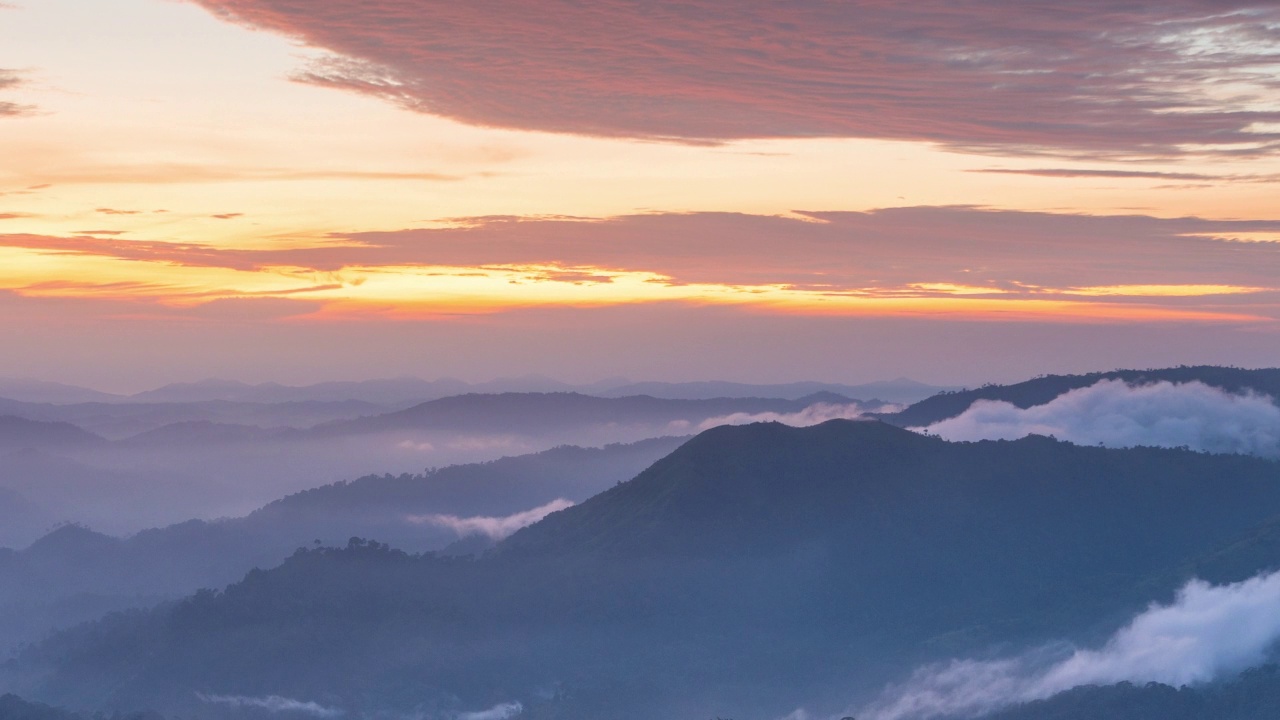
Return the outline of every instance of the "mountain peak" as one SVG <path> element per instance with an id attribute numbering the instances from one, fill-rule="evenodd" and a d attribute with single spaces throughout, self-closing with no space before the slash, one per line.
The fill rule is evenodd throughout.
<path id="1" fill-rule="evenodd" d="M 85 558 L 104 549 L 118 544 L 119 540 L 92 530 L 80 524 L 70 523 L 56 528 L 30 545 L 25 552 L 28 556 L 81 558 Z"/>
<path id="2" fill-rule="evenodd" d="M 844 508 L 855 507 L 879 491 L 882 476 L 896 477 L 931 448 L 949 444 L 877 421 L 833 420 L 804 429 L 774 422 L 715 427 L 700 434 L 632 480 L 521 531 L 503 543 L 501 552 L 567 551 L 606 547 L 642 552 L 681 545 L 710 547 L 722 541 L 725 547 L 743 548 L 773 543 L 786 536 L 807 531 L 830 520 Z"/>

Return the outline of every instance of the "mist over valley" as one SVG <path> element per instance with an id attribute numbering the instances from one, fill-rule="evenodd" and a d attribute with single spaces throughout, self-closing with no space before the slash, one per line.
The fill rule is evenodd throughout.
<path id="1" fill-rule="evenodd" d="M 34 404 L 45 416 L 10 419 L 6 500 L 15 520 L 32 516 L 27 495 L 49 500 L 61 481 L 63 507 L 110 513 L 87 488 L 111 476 L 87 463 L 148 457 L 220 470 L 243 484 L 260 481 L 237 469 L 326 446 L 334 453 L 298 464 L 295 477 L 249 494 L 285 489 L 247 513 L 112 532 L 86 522 L 67 524 L 0 552 L 0 638 L 11 652 L 0 676 L 4 690 L 75 713 L 155 711 L 171 716 L 220 717 L 268 715 L 568 718 L 620 713 L 632 717 L 859 717 L 906 720 L 1043 712 L 1130 696 L 1079 694 L 1087 686 L 1146 687 L 1154 707 L 1172 702 L 1154 686 L 1173 688 L 1177 702 L 1212 708 L 1217 694 L 1268 686 L 1265 668 L 1232 686 L 1238 672 L 1265 666 L 1280 632 L 1249 618 L 1270 618 L 1280 601 L 1270 590 L 1280 558 L 1280 467 L 1273 451 L 1276 371 L 1201 367 L 1049 378 L 958 393 L 949 389 L 907 407 L 835 396 L 677 400 L 556 393 L 469 394 L 299 427 L 255 428 L 181 420 L 114 440 L 54 417 L 86 417 L 83 405 Z M 378 460 L 407 438 L 475 438 L 520 437 L 519 451 L 488 444 L 482 460 L 410 472 L 365 474 L 326 483 L 300 474 L 343 451 L 349 463 Z M 1205 648 L 1187 656 L 1165 652 L 1160 667 L 1142 660 L 1163 643 Z M 111 482 L 163 498 L 136 470 Z M 172 414 L 210 403 L 229 414 L 235 401 L 180 399 Z M 116 401 L 114 417 L 133 423 L 139 407 Z M 199 506 L 199 494 L 174 500 L 174 512 Z M 1218 626 L 1181 621 L 1226 612 Z M 1243 623 L 1251 629 L 1236 643 L 1225 628 Z M 1094 427 L 1127 428 L 1098 438 Z"/>

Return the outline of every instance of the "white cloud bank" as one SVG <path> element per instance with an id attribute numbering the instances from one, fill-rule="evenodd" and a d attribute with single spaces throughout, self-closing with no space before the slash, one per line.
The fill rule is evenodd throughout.
<path id="1" fill-rule="evenodd" d="M 204 702 L 231 706 L 237 708 L 260 708 L 273 713 L 288 712 L 294 712 L 321 718 L 335 718 L 345 714 L 341 709 L 325 707 L 310 701 L 306 702 L 274 695 L 259 698 L 242 696 L 214 695 L 198 694 L 199 699 Z"/>
<path id="2" fill-rule="evenodd" d="M 475 535 L 484 535 L 496 541 L 503 539 L 523 528 L 539 521 L 552 513 L 572 507 L 575 503 L 566 499 L 558 499 L 542 506 L 503 517 L 477 516 L 465 517 L 443 514 L 413 515 L 406 516 L 406 520 L 411 523 L 445 528 L 453 531 L 460 537 Z"/>
<path id="3" fill-rule="evenodd" d="M 1280 636 L 1280 571 L 1230 585 L 1212 586 L 1197 579 L 1184 587 L 1170 606 L 1153 605 L 1114 635 L 1101 649 L 1064 650 L 1050 647 L 1017 658 L 991 661 L 958 660 L 920 669 L 904 685 L 889 688 L 880 700 L 855 714 L 861 720 L 924 720 L 941 717 L 974 717 L 1013 704 L 1044 699 L 1076 686 L 1156 682 L 1177 686 L 1204 682 L 1260 664 Z"/>
<path id="4" fill-rule="evenodd" d="M 1066 392 L 1046 404 L 1023 409 L 1002 401 L 979 400 L 961 415 L 929 426 L 926 430 L 947 440 L 1017 439 L 1030 434 L 1048 435 L 1077 444 L 1122 447 L 1144 446 L 1185 447 L 1201 451 L 1280 457 L 1280 408 L 1267 396 L 1255 394 L 1234 394 L 1197 382 L 1178 384 L 1164 382 L 1132 387 L 1119 380 L 1103 380 L 1092 386 Z"/>

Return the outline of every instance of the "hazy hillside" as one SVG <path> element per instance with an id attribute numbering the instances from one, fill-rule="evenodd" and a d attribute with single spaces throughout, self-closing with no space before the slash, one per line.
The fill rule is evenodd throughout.
<path id="1" fill-rule="evenodd" d="M 942 393 L 920 401 L 897 413 L 880 415 L 881 420 L 903 427 L 923 427 L 961 414 L 977 400 L 999 400 L 1024 408 L 1045 404 L 1070 390 L 1091 386 L 1101 380 L 1117 379 L 1130 384 L 1142 384 L 1160 381 L 1183 383 L 1196 381 L 1234 393 L 1250 390 L 1280 399 L 1280 368 L 1247 369 L 1213 366 L 1182 366 L 1173 368 L 1142 370 L 1120 370 L 1079 375 L 1048 375 L 1012 385 L 989 385 L 977 389 Z"/>
<path id="2" fill-rule="evenodd" d="M 179 597 L 204 587 L 221 587 L 240 578 L 253 567 L 275 567 L 297 548 L 320 543 L 339 546 L 354 536 L 377 536 L 413 551 L 440 550 L 460 539 L 468 526 L 450 522 L 449 517 L 502 519 L 559 500 L 580 501 L 630 478 L 683 443 L 684 438 L 660 438 L 633 444 L 596 448 L 562 447 L 537 454 L 506 458 L 486 463 L 446 467 L 415 475 L 375 475 L 316 488 L 280 499 L 244 517 L 212 521 L 193 520 L 118 539 L 74 525 L 62 526 L 26 548 L 0 557 L 0 655 L 15 644 L 40 638 L 50 629 L 92 619 L 112 610 L 150 605 L 161 599 Z M 12 511 L 15 524 L 28 518 L 18 496 L 0 493 L 0 522 Z"/>
<path id="3" fill-rule="evenodd" d="M 644 382 L 630 383 L 601 392 L 591 393 L 609 397 L 623 397 L 631 395 L 647 395 L 660 398 L 677 399 L 702 399 L 759 397 L 796 399 L 817 393 L 831 393 L 870 401 L 876 399 L 893 403 L 912 403 L 951 388 L 939 387 L 904 378 L 854 385 L 814 382 L 800 382 L 764 385 L 716 381 L 674 383 L 670 382 Z"/>
<path id="4" fill-rule="evenodd" d="M 117 395 L 68 384 L 23 378 L 0 377 L 0 398 L 37 403 L 62 403 L 107 402 L 122 399 L 122 396 Z"/>
<path id="5" fill-rule="evenodd" d="M 31 537 L 49 528 L 53 521 L 51 516 L 43 509 L 16 491 L 0 487 L 0 547 L 12 546 L 23 539 Z"/>
<path id="6" fill-rule="evenodd" d="M 106 443 L 102 438 L 73 425 L 63 422 L 44 422 L 13 416 L 0 416 L 0 452 L 34 448 L 39 449 L 44 448 L 77 449 L 102 445 Z"/>
<path id="7" fill-rule="evenodd" d="M 277 403 L 213 400 L 186 402 L 98 402 L 67 404 L 34 403 L 0 399 L 0 413 L 41 421 L 70 423 L 112 440 L 124 439 L 174 424 L 205 422 L 256 426 L 262 428 L 305 428 L 326 422 L 379 414 L 409 406 L 412 402 L 395 402 L 384 405 L 353 400 L 281 402 Z"/>
<path id="8" fill-rule="evenodd" d="M 117 399 L 149 403 L 183 403 L 217 401 L 268 403 L 353 400 L 379 404 L 409 404 L 469 393 L 491 394 L 539 392 L 543 393 L 570 392 L 607 397 L 646 395 L 667 399 L 699 399 L 759 397 L 795 399 L 818 392 L 827 392 L 865 399 L 879 398 L 891 402 L 913 402 L 949 388 L 937 387 L 905 378 L 854 385 L 813 381 L 767 384 L 714 381 L 688 382 L 630 381 L 620 377 L 584 384 L 567 383 L 536 375 L 473 383 L 447 378 L 428 381 L 411 377 L 382 379 L 353 382 L 329 382 L 298 386 L 270 383 L 252 384 L 214 379 L 188 383 L 176 383 Z M 29 391 L 21 399 L 34 399 L 42 396 Z M 6 386 L 0 383 L 0 397 L 9 397 L 3 392 Z"/>
<path id="9" fill-rule="evenodd" d="M 55 638 L 10 664 L 11 684 L 30 697 L 77 707 L 191 709 L 194 692 L 294 698 L 349 712 L 473 711 L 519 701 L 527 717 L 781 717 L 802 704 L 818 712 L 839 712 L 920 662 L 1049 639 L 1100 639 L 1151 601 L 1169 598 L 1188 562 L 1234 545 L 1280 513 L 1280 464 L 1256 458 L 1153 449 L 1112 450 L 1076 446 L 1036 437 L 1011 442 L 949 443 L 872 422 L 835 421 L 807 429 L 770 424 L 718 428 L 701 434 L 633 479 L 515 534 L 481 560 L 408 556 L 375 543 L 298 553 L 278 569 L 254 573 L 221 593 L 207 593 L 152 613 L 114 618 Z M 1249 573 L 1280 560 L 1259 556 Z"/>
<path id="10" fill-rule="evenodd" d="M 798 400 L 747 398 L 707 400 L 667 400 L 648 397 L 600 398 L 566 392 L 453 396 L 397 411 L 359 401 L 327 402 L 300 401 L 277 405 L 223 401 L 135 404 L 128 403 L 67 405 L 7 403 L 9 410 L 29 413 L 36 419 L 0 418 L 0 487 L 17 492 L 44 510 L 44 521 L 81 523 L 110 534 L 122 535 L 193 518 L 208 519 L 243 515 L 286 494 L 372 473 L 415 474 L 425 469 L 539 452 L 560 445 L 597 446 L 696 433 L 703 425 L 802 415 L 816 405 L 821 417 L 800 419 L 806 422 L 855 414 L 863 407 L 841 396 L 817 394 Z M 0 542 L 17 548 L 35 539 L 29 526 L 22 531 L 0 531 Z M 65 417 L 99 429 L 110 441 L 79 428 Z"/>
<path id="11" fill-rule="evenodd" d="M 832 394 L 816 394 L 793 400 L 761 398 L 719 398 L 707 400 L 670 400 L 641 395 L 616 398 L 605 398 L 568 392 L 550 393 L 467 394 L 427 402 L 402 411 L 348 421 L 330 423 L 314 429 L 311 434 L 326 435 L 361 434 L 410 430 L 432 430 L 462 433 L 516 433 L 538 435 L 574 428 L 626 429 L 659 428 L 675 423 L 672 429 L 690 429 L 709 419 L 737 414 L 797 413 L 817 403 L 856 404 L 856 400 Z"/>

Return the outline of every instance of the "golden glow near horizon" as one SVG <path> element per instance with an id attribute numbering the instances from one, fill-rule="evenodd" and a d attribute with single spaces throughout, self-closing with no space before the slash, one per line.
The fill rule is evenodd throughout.
<path id="1" fill-rule="evenodd" d="M 938 316 L 980 320 L 1273 322 L 1270 315 L 1238 306 L 1167 305 L 1164 300 L 1256 295 L 1277 289 L 1215 282 L 1014 289 L 936 281 L 928 277 L 887 287 L 808 289 L 778 283 L 750 285 L 679 283 L 646 267 L 354 265 L 330 272 L 292 266 L 220 267 L 163 257 L 130 256 L 130 243 L 169 243 L 225 250 L 272 250 L 330 246 L 344 233 L 447 226 L 461 218 L 498 215 L 607 217 L 650 212 L 720 211 L 784 216 L 796 211 L 863 210 L 912 206 L 972 206 L 1044 212 L 1268 220 L 1280 214 L 1275 198 L 1280 161 L 1273 157 L 1129 163 L 1054 159 L 1055 172 L 1044 172 L 1045 159 L 968 155 L 921 143 L 862 140 L 755 140 L 707 146 L 592 138 L 474 127 L 402 109 L 381 101 L 287 80 L 313 52 L 276 37 L 221 23 L 191 5 L 157 0 L 41 0 L 0 11 L 0 67 L 20 68 L 23 81 L 2 99 L 36 108 L 25 116 L 0 120 L 0 235 L 111 239 L 120 251 L 93 254 L 75 247 L 0 246 L 0 289 L 31 297 L 145 299 L 178 308 L 219 299 L 278 295 L 317 303 L 309 319 L 371 315 L 407 318 L 549 306 L 577 307 L 670 302 L 734 306 L 757 312 L 866 316 Z M 1232 239 L 1276 243 L 1276 232 L 1241 230 Z M 1068 172 L 1123 167 L 1125 176 Z"/>

